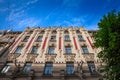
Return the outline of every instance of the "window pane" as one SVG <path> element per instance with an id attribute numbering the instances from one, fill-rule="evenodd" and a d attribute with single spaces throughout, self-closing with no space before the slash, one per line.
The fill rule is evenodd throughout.
<path id="1" fill-rule="evenodd" d="M 65 47 L 65 50 L 66 54 L 71 54 L 72 52 L 71 51 L 71 47 Z"/>
<path id="2" fill-rule="evenodd" d="M 49 47 L 48 54 L 54 54 L 54 47 Z"/>
<path id="3" fill-rule="evenodd" d="M 15 49 L 15 54 L 17 54 L 21 53 L 22 47 L 23 46 L 18 46 L 16 50 Z"/>
<path id="4" fill-rule="evenodd" d="M 82 36 L 80 34 L 78 37 L 79 40 L 84 40 Z"/>
<path id="5" fill-rule="evenodd" d="M 38 36 L 37 41 L 42 41 L 42 36 Z"/>
<path id="6" fill-rule="evenodd" d="M 78 29 L 76 32 L 77 34 L 81 32 L 79 31 Z"/>
<path id="7" fill-rule="evenodd" d="M 88 67 L 91 73 L 91 74 L 95 74 L 96 72 L 94 62 L 88 62 Z"/>
<path id="8" fill-rule="evenodd" d="M 1 72 L 2 73 L 7 73 L 10 68 L 10 63 L 7 63 L 3 68 Z"/>
<path id="9" fill-rule="evenodd" d="M 46 31 L 41 31 L 40 34 L 44 34 L 45 32 Z"/>
<path id="10" fill-rule="evenodd" d="M 69 36 L 65 36 L 64 39 L 64 40 L 68 40 L 66 41 L 70 40 L 70 37 Z"/>
<path id="11" fill-rule="evenodd" d="M 31 68 L 32 63 L 26 63 L 24 68 L 23 71 L 25 74 L 28 74 Z"/>
<path id="12" fill-rule="evenodd" d="M 66 31 L 63 32 L 66 34 L 70 33 L 66 30 Z"/>
<path id="13" fill-rule="evenodd" d="M 24 41 L 28 41 L 29 37 L 30 36 L 26 36 L 24 39 Z"/>
<path id="14" fill-rule="evenodd" d="M 31 53 L 37 53 L 38 49 L 38 46 L 33 46 Z"/>
<path id="15" fill-rule="evenodd" d="M 83 53 L 89 53 L 89 52 L 86 46 L 82 46 Z"/>
<path id="16" fill-rule="evenodd" d="M 68 75 L 74 74 L 75 70 L 74 72 L 74 64 L 72 63 L 67 63 L 66 66 L 66 71 Z"/>
<path id="17" fill-rule="evenodd" d="M 53 64 L 51 63 L 46 63 L 45 66 L 44 74 L 47 75 L 52 75 L 52 68 Z"/>
<path id="18" fill-rule="evenodd" d="M 56 36 L 51 36 L 51 40 L 56 40 Z"/>

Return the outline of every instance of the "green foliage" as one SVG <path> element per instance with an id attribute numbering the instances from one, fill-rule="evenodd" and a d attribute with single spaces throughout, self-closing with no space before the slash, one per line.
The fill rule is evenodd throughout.
<path id="1" fill-rule="evenodd" d="M 117 12 L 113 11 L 104 16 L 103 17 L 98 24 L 99 28 L 99 30 L 95 36 L 96 40 L 95 45 L 96 48 L 101 48 L 102 50 L 103 51 L 99 52 L 98 56 L 102 61 L 106 63 L 106 65 L 104 69 L 105 70 L 104 74 L 105 72 L 105 76 L 104 77 L 108 80 L 120 80 L 120 12 L 116 13 Z"/>

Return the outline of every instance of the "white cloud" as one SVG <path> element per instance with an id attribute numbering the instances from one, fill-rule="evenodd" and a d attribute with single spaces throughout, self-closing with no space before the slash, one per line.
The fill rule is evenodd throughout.
<path id="1" fill-rule="evenodd" d="M 12 3 L 10 6 L 10 12 L 8 16 L 6 17 L 6 21 L 11 25 L 15 28 L 13 29 L 17 29 L 16 30 L 20 28 L 21 28 L 21 29 L 26 27 L 27 26 L 33 26 L 38 25 L 41 21 L 42 20 L 31 17 L 28 17 L 27 12 L 27 10 L 30 8 L 28 6 L 35 4 L 38 0 L 29 0 L 28 2 L 24 1 L 26 2 L 18 4 Z"/>
<path id="2" fill-rule="evenodd" d="M 8 21 L 12 21 L 17 20 L 25 15 L 25 11 L 23 10 L 17 12 L 16 10 L 12 10 L 8 17 L 7 18 Z"/>
<path id="3" fill-rule="evenodd" d="M 86 29 L 89 30 L 98 30 L 98 25 L 96 24 L 92 24 L 90 25 L 85 25 Z"/>
<path id="4" fill-rule="evenodd" d="M 41 20 L 39 19 L 31 18 L 27 18 L 22 20 L 18 23 L 19 28 L 25 27 L 28 26 L 38 26 L 39 23 L 40 25 Z"/>
<path id="5" fill-rule="evenodd" d="M 38 0 L 32 0 L 26 3 L 28 5 L 36 3 Z"/>
<path id="6" fill-rule="evenodd" d="M 58 21 L 55 23 L 56 25 L 67 26 L 81 26 L 85 24 L 86 20 L 86 17 L 88 16 L 80 16 L 82 17 L 78 17 L 70 18 L 70 19 L 59 22 Z M 58 25 L 58 23 L 59 23 L 59 24 Z"/>
<path id="7" fill-rule="evenodd" d="M 0 8 L 0 12 L 3 12 L 8 11 L 8 8 Z"/>

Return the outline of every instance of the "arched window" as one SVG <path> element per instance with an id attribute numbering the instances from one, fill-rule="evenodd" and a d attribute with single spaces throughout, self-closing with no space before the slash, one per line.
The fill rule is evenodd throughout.
<path id="1" fill-rule="evenodd" d="M 64 34 L 69 34 L 68 30 L 66 30 L 65 29 Z"/>

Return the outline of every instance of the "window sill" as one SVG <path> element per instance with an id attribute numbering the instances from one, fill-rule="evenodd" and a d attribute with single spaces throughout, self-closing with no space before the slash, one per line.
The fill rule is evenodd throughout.
<path id="1" fill-rule="evenodd" d="M 37 40 L 34 42 L 42 42 L 42 40 Z"/>
<path id="2" fill-rule="evenodd" d="M 84 40 L 78 40 L 84 42 L 86 41 Z"/>
<path id="3" fill-rule="evenodd" d="M 71 40 L 63 40 L 66 42 L 71 42 Z"/>
<path id="4" fill-rule="evenodd" d="M 49 54 L 47 53 L 44 55 L 58 55 L 55 53 Z"/>
<path id="5" fill-rule="evenodd" d="M 75 53 L 64 53 L 64 55 L 75 55 Z"/>
<path id="6" fill-rule="evenodd" d="M 52 42 L 56 42 L 56 40 L 49 40 Z"/>

